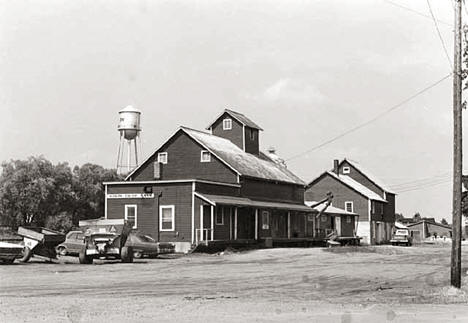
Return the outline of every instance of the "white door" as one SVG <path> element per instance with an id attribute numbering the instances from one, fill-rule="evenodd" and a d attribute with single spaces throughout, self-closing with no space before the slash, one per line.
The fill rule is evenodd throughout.
<path id="1" fill-rule="evenodd" d="M 338 236 L 341 236 L 341 218 L 342 217 L 338 216 L 333 217 L 335 218 L 335 229 L 336 231 Z"/>

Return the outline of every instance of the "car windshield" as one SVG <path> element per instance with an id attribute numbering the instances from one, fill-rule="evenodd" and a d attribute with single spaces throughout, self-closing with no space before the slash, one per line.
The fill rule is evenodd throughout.
<path id="1" fill-rule="evenodd" d="M 152 237 L 145 235 L 138 235 L 138 237 L 141 241 L 146 242 L 156 242 Z"/>
<path id="2" fill-rule="evenodd" d="M 408 235 L 408 231 L 406 230 L 397 230 L 395 234 L 396 235 Z"/>

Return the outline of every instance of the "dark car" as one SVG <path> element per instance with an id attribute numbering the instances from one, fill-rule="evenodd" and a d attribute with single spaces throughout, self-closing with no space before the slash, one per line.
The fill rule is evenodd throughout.
<path id="1" fill-rule="evenodd" d="M 151 257 L 155 257 L 161 254 L 173 253 L 175 248 L 174 244 L 165 242 L 158 242 L 150 236 L 137 233 L 131 233 L 127 239 L 126 246 L 132 247 L 134 254 L 134 258 L 141 258 L 145 256 Z"/>
<path id="2" fill-rule="evenodd" d="M 83 248 L 84 244 L 84 236 L 83 232 L 79 231 L 69 231 L 71 232 L 67 233 L 65 241 L 56 247 L 57 253 L 62 256 L 69 255 L 71 255 L 78 256 L 81 249 Z"/>

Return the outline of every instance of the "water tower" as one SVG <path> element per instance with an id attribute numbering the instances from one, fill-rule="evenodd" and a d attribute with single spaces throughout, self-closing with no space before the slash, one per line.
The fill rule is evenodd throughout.
<path id="1" fill-rule="evenodd" d="M 137 109 L 131 106 L 128 106 L 120 111 L 119 112 L 119 118 L 118 130 L 120 134 L 120 139 L 117 163 L 117 172 L 120 174 L 124 174 L 128 173 L 139 165 L 139 154 L 141 154 L 141 145 L 140 132 L 141 134 L 140 120 L 141 112 Z"/>

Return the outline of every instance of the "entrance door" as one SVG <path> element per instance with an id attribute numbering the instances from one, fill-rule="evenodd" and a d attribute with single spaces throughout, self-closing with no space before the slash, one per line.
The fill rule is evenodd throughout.
<path id="1" fill-rule="evenodd" d="M 201 240 L 211 240 L 211 206 L 207 205 L 204 205 L 203 208 L 203 233 L 202 235 L 203 239 Z"/>
<path id="2" fill-rule="evenodd" d="M 341 216 L 336 216 L 334 217 L 335 221 L 335 229 L 338 236 L 341 236 Z"/>

